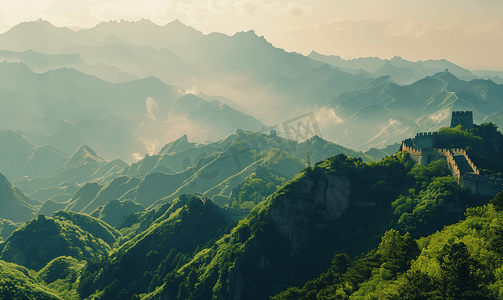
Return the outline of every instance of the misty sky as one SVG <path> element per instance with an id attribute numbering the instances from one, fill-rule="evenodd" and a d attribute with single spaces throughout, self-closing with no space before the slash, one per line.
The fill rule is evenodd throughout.
<path id="1" fill-rule="evenodd" d="M 275 46 L 307 55 L 313 50 L 323 54 L 338 55 L 344 58 L 375 56 L 389 58 L 397 55 L 409 60 L 446 59 L 465 67 L 477 67 L 503 70 L 503 0 L 300 0 L 294 1 L 272 0 L 120 0 L 116 1 L 96 0 L 0 0 L 0 33 L 23 21 L 32 21 L 40 18 L 50 21 L 54 26 L 91 27 L 102 21 L 126 19 L 132 21 L 146 18 L 162 26 L 175 18 L 205 33 L 216 31 L 231 35 L 238 31 L 254 30 L 258 35 L 262 35 Z"/>

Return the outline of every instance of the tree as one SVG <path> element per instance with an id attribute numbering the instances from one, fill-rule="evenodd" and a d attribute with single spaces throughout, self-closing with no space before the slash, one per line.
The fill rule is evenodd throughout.
<path id="1" fill-rule="evenodd" d="M 490 203 L 492 203 L 496 211 L 502 211 L 503 209 L 503 192 L 499 192 L 491 201 L 490 199 Z"/>
<path id="2" fill-rule="evenodd" d="M 471 257 L 467 247 L 463 242 L 459 242 L 455 243 L 447 243 L 442 249 L 438 258 L 437 257 L 441 270 L 441 278 L 440 287 L 443 295 L 443 299 L 454 299 L 458 300 L 463 299 L 486 299 L 485 293 L 482 292 L 483 284 L 482 279 L 477 275 L 480 269 L 476 261 Z"/>
<path id="3" fill-rule="evenodd" d="M 393 229 L 391 229 L 385 233 L 379 246 L 379 250 L 381 255 L 381 260 L 383 261 L 382 266 L 386 271 L 382 276 L 386 279 L 391 279 L 395 277 L 397 273 L 401 273 L 409 269 L 413 259 L 417 258 L 420 252 L 417 242 L 407 233 L 402 237 L 399 232 Z"/>
<path id="4" fill-rule="evenodd" d="M 390 300 L 417 300 L 438 299 L 442 299 L 438 293 L 436 284 L 428 274 L 427 272 L 419 271 L 421 270 L 411 269 L 401 278 L 401 284 L 397 288 L 397 294 L 392 293 L 389 297 Z"/>
<path id="5" fill-rule="evenodd" d="M 311 161 L 312 153 L 308 151 L 303 157 L 302 161 L 306 164 L 307 164 L 308 167 L 311 167 Z"/>

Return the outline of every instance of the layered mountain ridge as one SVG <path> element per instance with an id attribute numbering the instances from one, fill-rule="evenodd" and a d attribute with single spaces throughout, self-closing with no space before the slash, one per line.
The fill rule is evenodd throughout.
<path id="1" fill-rule="evenodd" d="M 494 299 L 503 293 L 501 277 L 501 193 L 489 205 L 486 198 L 473 196 L 453 174 L 445 159 L 419 166 L 409 153 L 399 151 L 401 141 L 421 132 L 437 131 L 446 148 L 464 149 L 495 187 L 502 174 L 503 137 L 497 126 L 503 125 L 503 85 L 498 84 L 499 73 L 467 70 L 445 60 L 409 61 L 397 56 L 386 61 L 378 58 L 343 59 L 314 52 L 307 56 L 277 48 L 251 30 L 230 36 L 219 33 L 204 34 L 176 20 L 162 27 L 143 19 L 137 22 L 103 22 L 90 29 L 74 31 L 41 20 L 21 24 L 0 35 L 0 284 L 0 299 L 269 299 L 353 298 L 364 297 L 407 299 L 407 290 L 447 299 L 477 298 Z M 448 127 L 452 110 L 473 112 L 474 128 Z M 454 254 L 469 273 L 461 275 L 478 284 L 457 284 Z M 458 288 L 470 290 L 461 296 Z"/>
<path id="2" fill-rule="evenodd" d="M 128 119 L 120 124 L 103 124 L 107 132 L 126 129 L 120 138 L 128 143 L 120 148 L 129 148 L 128 153 L 117 153 L 117 143 L 102 149 L 109 136 L 93 144 L 89 135 L 73 142 L 92 146 L 110 158 L 120 157 L 128 163 L 145 152 L 152 154 L 162 145 L 176 138 L 166 132 L 186 133 L 199 141 L 220 139 L 240 128 L 258 131 L 257 126 L 278 125 L 310 111 L 314 112 L 321 127 L 321 133 L 331 140 L 353 149 L 366 150 L 396 143 L 417 132 L 434 130 L 446 125 L 437 119 L 447 119 L 447 110 L 473 110 L 481 114 L 476 116 L 477 122 L 501 111 L 501 104 L 486 105 L 484 90 L 499 98 L 499 92 L 489 82 L 471 82 L 480 77 L 469 71 L 445 60 L 434 60 L 411 62 L 396 56 L 389 60 L 366 58 L 346 60 L 313 52 L 307 57 L 276 48 L 253 31 L 239 32 L 232 36 L 216 33 L 206 35 L 176 20 L 164 26 L 159 26 L 147 20 L 135 22 L 104 22 L 91 29 L 74 32 L 53 26 L 48 22 L 39 20 L 18 25 L 0 36 L 0 48 L 8 50 L 3 55 L 11 61 L 20 61 L 36 69 L 46 71 L 64 66 L 85 70 L 75 64 L 78 59 L 96 69 L 105 65 L 144 80 L 108 86 L 64 69 L 55 72 L 85 84 L 85 89 L 71 95 L 59 92 L 61 84 L 78 87 L 66 81 L 50 86 L 52 92 L 36 89 L 36 93 L 47 93 L 49 97 L 73 99 L 88 110 L 73 105 L 71 115 L 53 108 L 50 114 L 73 124 L 118 114 Z M 357 116 L 365 114 L 364 107 L 381 101 L 389 118 L 365 126 L 378 129 L 369 134 L 351 125 L 365 119 Z M 186 94 L 192 94 L 211 103 L 213 99 L 227 105 L 212 105 L 221 108 L 210 115 L 202 116 L 196 111 L 211 104 L 183 100 L 184 105 L 191 103 L 195 107 L 184 108 L 185 113 L 175 117 L 169 107 Z M 439 79 L 438 74 L 445 70 L 464 81 L 460 86 L 450 78 L 446 87 L 424 86 L 427 75 Z M 37 137 L 45 144 L 49 143 L 65 152 L 73 152 L 77 148 L 64 149 L 60 140 L 53 137 Z M 31 57 L 47 55 L 48 64 L 44 67 L 36 65 Z M 24 86 L 11 80 L 10 91 L 13 85 L 29 91 L 38 85 L 33 82 Z M 400 97 L 414 99 L 415 114 L 405 110 L 409 107 Z M 91 108 L 74 95 L 83 95 L 87 100 L 98 99 Z M 101 76 L 98 71 L 86 71 L 101 78 L 120 77 L 109 72 Z M 357 106 L 342 104 L 343 100 L 354 101 L 367 97 Z M 24 72 L 23 77 L 38 81 L 47 79 Z M 124 107 L 110 107 L 108 103 L 123 103 L 119 99 L 129 99 Z M 52 52 L 46 49 L 47 35 L 56 40 L 51 47 Z M 6 129 L 24 129 L 15 127 L 16 119 L 10 119 Z M 139 115 L 151 117 L 154 121 L 140 122 Z M 149 76 L 155 76 L 169 85 L 164 87 Z M 362 140 L 347 138 L 357 133 L 363 136 Z M 6 108 L 20 112 L 19 108 L 6 103 Z M 283 126 L 277 126 L 278 134 L 285 134 Z M 166 120 L 166 115 L 178 122 L 173 124 Z M 36 39 L 31 37 L 31 31 L 40 33 Z M 428 92 L 415 94 L 417 88 Z M 47 109 L 37 117 L 47 116 Z M 22 42 L 12 42 L 15 36 Z M 499 118 L 493 116 L 492 121 L 499 122 Z M 479 85 L 480 91 L 471 88 Z M 9 73 L 21 72 L 10 69 Z M 249 129 L 250 121 L 255 127 Z M 287 104 L 290 109 L 283 109 Z"/>

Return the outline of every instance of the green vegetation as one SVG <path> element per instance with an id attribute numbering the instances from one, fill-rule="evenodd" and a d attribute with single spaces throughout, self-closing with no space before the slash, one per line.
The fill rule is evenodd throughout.
<path id="1" fill-rule="evenodd" d="M 463 208 L 471 204 L 467 203 L 471 198 L 468 192 L 462 190 L 457 183 L 456 178 L 447 175 L 450 173 L 444 160 L 439 160 L 431 163 L 427 166 L 416 165 L 407 173 L 406 180 L 416 183 L 407 192 L 399 195 L 395 201 L 390 204 L 394 210 L 393 214 L 396 219 L 394 227 L 402 232 L 409 232 L 416 237 L 433 232 L 444 224 L 452 223 L 457 221 Z"/>
<path id="2" fill-rule="evenodd" d="M 65 299 L 78 299 L 79 297 L 77 292 L 78 280 L 82 270 L 86 267 L 86 261 L 80 261 L 74 258 L 65 256 L 61 256 L 51 261 L 41 270 L 36 275 L 36 277 L 39 281 L 41 285 L 52 291 L 62 298 Z"/>
<path id="3" fill-rule="evenodd" d="M 441 137 L 436 139 L 435 143 L 435 147 L 442 148 L 456 148 L 465 149 L 469 157 L 482 173 L 494 175 L 502 176 L 503 172 L 503 135 L 495 124 L 491 123 L 484 123 L 480 125 L 476 125 L 471 129 L 464 128 L 460 125 L 454 128 L 442 128 L 440 131 Z"/>
<path id="4" fill-rule="evenodd" d="M 201 248 L 214 243 L 214 239 L 226 232 L 229 225 L 224 219 L 217 206 L 210 201 L 203 202 L 198 196 L 183 196 L 175 202 L 143 232 L 113 251 L 108 259 L 103 257 L 99 259 L 89 260 L 88 264 L 82 274 L 78 288 L 81 297 L 87 297 L 91 295 L 97 299 L 129 299 L 136 294 L 151 292 L 162 283 L 162 279 L 171 271 L 179 268 L 193 257 Z M 95 279 L 99 273 L 100 279 L 99 283 Z"/>
<path id="5" fill-rule="evenodd" d="M 234 188 L 228 200 L 229 204 L 228 205 L 234 209 L 244 208 L 247 209 L 252 209 L 254 206 L 263 201 L 269 196 L 275 192 L 278 188 L 286 183 L 285 175 L 284 175 L 279 172 L 272 169 L 263 169 L 261 168 L 250 174 L 244 181 Z"/>
<path id="6" fill-rule="evenodd" d="M 91 217 L 74 213 L 66 212 L 59 212 L 51 218 L 40 215 L 38 219 L 34 219 L 24 226 L 18 229 L 11 235 L 4 248 L 1 255 L 1 259 L 8 262 L 12 262 L 35 270 L 39 270 L 45 266 L 48 262 L 57 257 L 62 256 L 70 256 L 80 260 L 87 258 L 96 258 L 100 256 L 107 255 L 111 248 L 107 242 L 112 243 L 115 241 L 114 234 L 121 235 L 118 232 L 103 222 Z"/>
<path id="7" fill-rule="evenodd" d="M 318 278 L 308 282 L 301 288 L 292 287 L 271 298 L 272 300 L 289 299 L 326 299 L 332 297 L 331 299 L 347 299 L 349 295 L 356 294 L 360 289 L 367 293 L 368 288 L 379 284 L 383 281 L 389 281 L 396 279 L 397 275 L 409 269 L 412 260 L 417 258 L 420 253 L 417 242 L 408 234 L 401 236 L 399 231 L 391 230 L 385 233 L 378 248 L 370 251 L 366 254 L 352 261 L 347 254 L 337 254 L 333 257 L 330 268 Z M 369 281 L 370 277 L 373 281 L 370 285 Z M 363 293 L 361 296 L 367 295 Z"/>
<path id="8" fill-rule="evenodd" d="M 441 231 L 415 241 L 407 234 L 403 236 L 393 230 L 386 232 L 379 247 L 370 251 L 366 254 L 352 260 L 345 254 L 334 255 L 331 267 L 317 278 L 307 282 L 303 287 L 291 287 L 270 298 L 275 300 L 286 299 L 488 299 L 500 299 L 503 295 L 503 252 L 501 247 L 503 239 L 503 212 L 496 210 L 493 204 L 466 209 L 466 220 L 446 227 Z M 495 199 L 501 199 L 503 195 L 501 192 Z"/>
<path id="9" fill-rule="evenodd" d="M 44 287 L 34 278 L 29 274 L 29 270 L 13 263 L 4 262 L 0 260 L 0 299 L 25 299 L 48 300 L 62 299 L 50 290 Z"/>
<path id="10" fill-rule="evenodd" d="M 322 293 L 365 293 L 375 290 L 373 284 L 395 280 L 408 270 L 419 253 L 417 244 L 413 239 L 433 233 L 444 225 L 459 220 L 468 203 L 464 198 L 469 196 L 458 187 L 449 175 L 444 161 L 438 161 L 426 166 L 416 166 L 407 154 L 397 153 L 378 162 L 367 162 L 340 154 L 305 169 L 287 184 L 280 172 L 261 167 L 251 174 L 232 192 L 239 204 L 248 202 L 256 204 L 246 219 L 233 228 L 225 219 L 225 212 L 201 195 L 183 196 L 179 199 L 146 212 L 139 212 L 126 216 L 118 226 L 120 232 L 100 220 L 72 212 L 58 212 L 51 218 L 40 217 L 15 232 L 6 243 L 2 258 L 40 271 L 36 277 L 40 286 L 63 298 L 75 298 L 118 299 L 144 296 L 148 298 L 169 297 L 176 299 L 193 299 L 210 298 L 217 295 L 225 297 L 239 293 L 243 299 L 263 298 L 277 293 L 293 283 L 299 285 L 320 273 L 338 249 L 346 249 L 347 255 L 340 255 L 334 261 L 334 268 L 347 271 L 336 276 L 333 269 L 327 278 L 337 277 L 337 284 L 344 284 Z M 351 182 L 349 200 L 351 204 L 339 218 L 326 222 L 313 201 L 328 183 L 327 176 Z M 278 229 L 275 215 L 293 219 L 299 214 L 310 220 L 297 230 L 308 233 L 301 244 L 293 243 Z M 284 210 L 282 202 L 298 203 L 310 212 Z M 234 290 L 236 277 L 246 276 L 247 283 L 241 291 Z M 352 264 L 350 258 L 363 251 L 369 251 Z M 11 253 L 13 248 L 22 250 L 25 260 Z M 305 194 L 304 186 L 312 184 L 320 186 Z M 301 251 L 292 256 L 292 247 L 301 247 Z M 298 288 L 288 290 L 300 295 L 304 292 Z M 380 277 L 373 277 L 374 269 L 379 270 Z M 375 250 L 371 250 L 380 240 L 382 244 Z M 358 289 L 366 284 L 369 289 Z M 272 194 L 264 200 L 265 195 Z"/>
<path id="11" fill-rule="evenodd" d="M 117 229 L 98 219 L 77 213 L 61 211 L 54 214 L 52 218 L 41 216 L 15 231 L 2 245 L 2 259 L 29 268 L 27 272 L 33 288 L 22 290 L 27 296 L 34 289 L 55 298 L 74 299 L 209 299 L 214 298 L 271 299 L 419 299 L 423 298 L 454 299 L 492 299 L 503 295 L 499 238 L 502 224 L 503 194 L 498 195 L 489 205 L 470 208 L 483 203 L 461 188 L 450 174 L 445 160 L 435 161 L 426 166 L 416 165 L 408 153 L 396 153 L 376 162 L 366 162 L 362 159 L 339 154 L 313 164 L 316 151 L 310 158 L 312 167 L 306 167 L 289 181 L 280 169 L 290 172 L 302 161 L 297 154 L 309 149 L 263 148 L 246 150 L 244 141 L 234 140 L 235 149 L 246 151 L 241 160 L 259 162 L 232 191 L 227 209 L 217 206 L 202 193 L 183 194 L 170 203 L 158 205 L 146 211 L 121 212 L 119 208 L 126 204 L 136 206 L 134 202 L 114 201 L 95 211 L 95 215 L 103 219 L 110 213 Z M 96 198 L 103 186 L 111 187 L 110 183 L 85 185 L 74 198 L 85 200 L 80 205 Z M 250 208 L 248 216 L 237 224 L 231 222 L 233 214 L 243 213 L 229 208 Z M 460 127 L 451 131 L 462 140 L 474 138 Z M 118 188 L 131 177 L 119 177 L 115 182 Z M 217 162 L 223 152 L 217 152 L 206 164 Z M 267 136 L 256 134 L 271 144 L 277 141 Z M 324 144 L 322 139 L 315 138 L 307 142 Z M 176 176 L 155 172 L 153 177 Z M 193 168 L 204 168 L 204 164 L 197 163 Z M 460 288 L 459 282 L 467 282 L 466 287 Z"/>
<path id="12" fill-rule="evenodd" d="M 473 299 L 503 299 L 503 193 L 488 203 L 460 188 L 443 159 L 421 167 L 394 146 L 362 153 L 329 142 L 323 138 L 357 148 L 379 147 L 409 133 L 411 128 L 436 128 L 447 110 L 473 107 L 477 118 L 501 122 L 503 86 L 488 80 L 463 81 L 455 77 L 472 78 L 470 72 L 444 60 L 411 63 L 397 56 L 389 61 L 371 58 L 346 61 L 334 56 L 328 59 L 313 52 L 310 58 L 278 49 L 251 31 L 228 36 L 220 34 L 205 35 L 176 21 L 161 27 L 144 20 L 137 22 L 109 22 L 79 34 L 41 20 L 13 27 L 0 40 L 15 51 L 0 51 L 0 111 L 0 229 L 0 299 L 250 299 Z M 503 175 L 503 138 L 495 124 L 487 123 L 471 128 L 442 128 L 436 147 L 464 149 L 484 175 Z M 188 78 L 217 87 L 213 96 L 192 93 L 164 82 L 186 82 Z M 260 117 L 274 122 L 280 136 L 256 132 L 266 124 L 239 110 L 256 111 L 263 106 Z M 216 142 L 193 143 L 186 134 L 163 147 L 160 143 L 179 137 L 182 131 L 201 141 L 227 136 Z M 76 50 L 70 55 L 44 55 L 61 51 L 61 46 Z M 222 90 L 234 100 L 216 95 Z"/>
<path id="13" fill-rule="evenodd" d="M 450 212 L 449 216 L 438 221 L 435 217 L 442 214 L 448 207 L 465 205 L 460 199 L 449 195 L 466 196 L 457 185 L 453 186 L 451 178 L 445 175 L 448 171 L 444 162 L 436 162 L 427 167 L 415 166 L 408 154 L 395 154 L 378 163 L 365 163 L 361 160 L 340 155 L 328 159 L 311 168 L 307 168 L 265 201 L 256 206 L 245 220 L 241 221 L 229 234 L 222 237 L 212 246 L 202 250 L 188 263 L 169 273 L 160 289 L 152 292 L 149 297 L 167 297 L 177 299 L 198 299 L 219 296 L 226 297 L 234 295 L 232 278 L 244 275 L 251 284 L 244 286 L 239 296 L 245 299 L 262 298 L 275 293 L 286 282 L 299 282 L 317 272 L 319 266 L 333 254 L 333 249 L 345 248 L 351 250 L 351 256 L 359 251 L 371 248 L 375 240 L 388 230 L 381 244 L 379 252 L 372 251 L 362 258 L 362 265 L 378 266 L 383 268 L 383 276 L 387 281 L 409 268 L 412 259 L 419 255 L 416 244 L 409 233 L 402 237 L 398 231 L 387 228 L 404 226 L 399 222 L 401 216 L 395 214 L 390 200 L 409 194 L 411 189 L 416 188 L 421 195 L 414 204 L 421 214 L 411 216 L 408 225 L 419 228 L 424 225 L 424 230 L 416 230 L 415 236 L 427 235 L 441 229 L 450 219 L 459 220 L 463 215 L 463 209 Z M 309 182 L 318 182 L 330 174 L 340 174 L 352 180 L 352 201 L 364 202 L 371 207 L 365 210 L 360 206 L 351 207 L 336 221 L 327 224 L 327 230 L 321 230 L 311 235 L 304 251 L 293 257 L 288 254 L 291 250 L 284 236 L 280 234 L 270 215 L 281 198 L 288 199 L 288 204 L 296 201 L 309 202 L 306 198 L 299 199 L 297 188 Z M 306 217 L 313 219 L 307 223 L 311 226 L 321 218 L 314 214 Z M 366 280 L 360 275 L 354 274 L 355 284 Z M 389 248 L 402 244 L 399 255 Z M 421 209 L 427 204 L 432 207 Z"/>
<path id="14" fill-rule="evenodd" d="M 96 209 L 91 215 L 105 222 L 113 227 L 117 227 L 121 221 L 125 216 L 133 214 L 137 212 L 142 212 L 146 209 L 140 204 L 135 203 L 130 200 L 121 201 L 117 200 L 110 200 L 107 204 Z"/>

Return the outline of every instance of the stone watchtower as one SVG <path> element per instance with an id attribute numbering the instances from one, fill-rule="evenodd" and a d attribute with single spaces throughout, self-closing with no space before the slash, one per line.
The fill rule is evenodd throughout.
<path id="1" fill-rule="evenodd" d="M 472 111 L 453 111 L 452 114 L 451 123 L 450 127 L 452 128 L 458 126 L 456 125 L 461 125 L 466 128 L 473 128 L 473 115 Z"/>
<path id="2" fill-rule="evenodd" d="M 417 133 L 413 141 L 413 147 L 416 148 L 423 148 L 421 149 L 429 148 L 433 148 L 435 143 L 435 139 L 438 134 L 440 133 L 436 132 L 426 132 L 422 133 Z"/>

